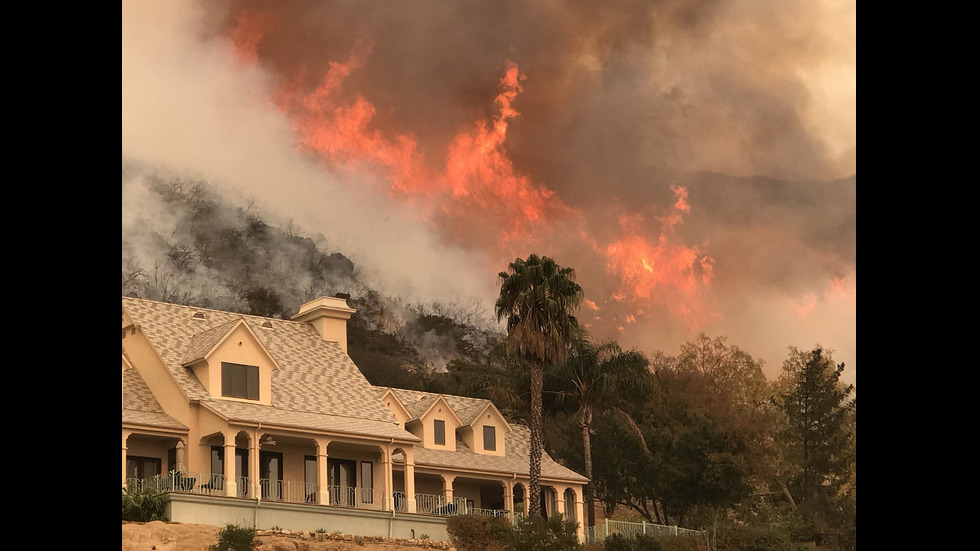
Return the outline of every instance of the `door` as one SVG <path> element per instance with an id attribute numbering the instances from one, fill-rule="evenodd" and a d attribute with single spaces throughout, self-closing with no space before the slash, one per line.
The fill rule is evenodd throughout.
<path id="1" fill-rule="evenodd" d="M 262 497 L 267 499 L 276 500 L 282 499 L 283 458 L 283 454 L 279 452 L 260 451 L 260 481 L 262 492 Z"/>
<path id="2" fill-rule="evenodd" d="M 356 500 L 356 462 L 352 460 L 348 460 L 328 458 L 328 467 L 329 483 L 331 494 L 331 504 L 350 506 L 355 506 Z"/>
<path id="3" fill-rule="evenodd" d="M 212 492 L 217 491 L 224 491 L 224 446 L 211 446 L 211 473 L 210 480 L 201 488 Z M 236 479 L 235 483 L 238 487 L 237 495 L 240 497 L 247 496 L 248 492 L 248 449 L 244 448 L 236 448 L 235 453 L 235 466 L 234 475 Z"/>

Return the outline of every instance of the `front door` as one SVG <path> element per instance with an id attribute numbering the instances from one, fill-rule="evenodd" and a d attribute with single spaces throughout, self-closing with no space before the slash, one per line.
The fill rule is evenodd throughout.
<path id="1" fill-rule="evenodd" d="M 262 492 L 262 497 L 268 499 L 277 500 L 282 499 L 283 458 L 283 454 L 279 452 L 260 451 L 260 481 Z"/>
<path id="2" fill-rule="evenodd" d="M 328 458 L 328 469 L 329 483 L 331 494 L 331 504 L 350 506 L 355 506 L 356 500 L 356 461 L 350 460 Z"/>

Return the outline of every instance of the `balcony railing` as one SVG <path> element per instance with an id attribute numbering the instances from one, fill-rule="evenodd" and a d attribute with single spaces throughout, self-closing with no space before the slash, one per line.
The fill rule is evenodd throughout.
<path id="1" fill-rule="evenodd" d="M 128 478 L 126 484 L 129 489 L 151 489 L 158 492 L 184 493 L 219 496 L 226 496 L 226 480 L 223 475 L 207 473 L 184 473 L 173 471 L 166 475 L 140 479 Z M 442 495 L 415 494 L 416 512 L 444 516 L 475 514 L 486 516 L 506 516 L 509 512 L 505 510 L 475 508 L 469 507 L 465 498 L 456 498 L 449 502 Z M 318 503 L 318 486 L 314 484 L 282 480 L 258 479 L 262 500 L 302 503 Z M 380 510 L 384 505 L 384 492 L 370 488 L 329 485 L 329 505 Z M 250 477 L 236 477 L 236 496 L 248 498 L 253 498 Z M 407 511 L 407 501 L 403 492 L 392 492 L 392 504 L 396 511 Z"/>

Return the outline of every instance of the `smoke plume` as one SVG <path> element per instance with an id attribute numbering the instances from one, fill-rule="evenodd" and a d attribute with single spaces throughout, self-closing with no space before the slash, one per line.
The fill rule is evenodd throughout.
<path id="1" fill-rule="evenodd" d="M 673 352 L 700 332 L 720 336 L 766 362 L 766 374 L 775 376 L 789 346 L 823 345 L 848 365 L 844 376 L 853 383 L 856 351 L 856 18 L 854 1 L 790 2 L 746 0 L 505 1 L 440 1 L 382 2 L 305 0 L 286 2 L 177 0 L 170 2 L 128 1 L 122 9 L 122 131 L 124 156 L 205 178 L 247 201 L 266 206 L 310 233 L 318 233 L 356 262 L 362 277 L 408 297 L 477 297 L 490 307 L 498 287 L 497 275 L 512 260 L 535 252 L 574 268 L 588 300 L 577 314 L 596 338 L 616 338 L 624 348 Z M 123 220 L 141 206 L 123 174 Z"/>

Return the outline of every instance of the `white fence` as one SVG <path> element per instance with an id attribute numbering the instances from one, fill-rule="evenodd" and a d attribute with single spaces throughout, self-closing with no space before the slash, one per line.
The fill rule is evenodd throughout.
<path id="1" fill-rule="evenodd" d="M 612 535 L 617 533 L 629 538 L 633 538 L 641 534 L 649 536 L 679 536 L 686 535 L 707 538 L 707 530 L 695 530 L 643 522 L 631 522 L 611 520 L 607 519 L 603 524 L 586 528 L 586 542 L 602 541 Z"/>

